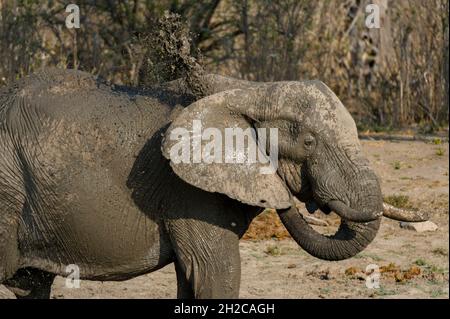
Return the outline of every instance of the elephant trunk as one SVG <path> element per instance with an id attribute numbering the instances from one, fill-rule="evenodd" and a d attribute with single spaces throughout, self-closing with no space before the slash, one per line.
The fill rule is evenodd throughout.
<path id="1" fill-rule="evenodd" d="M 350 258 L 359 253 L 369 245 L 375 237 L 379 228 L 381 219 L 380 218 L 366 223 L 355 223 L 342 220 L 339 229 L 334 235 L 330 236 L 323 235 L 315 231 L 305 220 L 294 204 L 291 208 L 284 210 L 278 212 L 281 220 L 295 241 L 306 251 L 310 254 L 318 258 L 332 261 L 336 261 Z"/>
<path id="2" fill-rule="evenodd" d="M 354 222 L 359 222 L 359 223 L 372 221 L 380 218 L 383 214 L 383 210 L 371 211 L 358 211 L 346 205 L 342 201 L 333 200 L 328 203 L 329 208 L 337 214 L 342 218 Z"/>

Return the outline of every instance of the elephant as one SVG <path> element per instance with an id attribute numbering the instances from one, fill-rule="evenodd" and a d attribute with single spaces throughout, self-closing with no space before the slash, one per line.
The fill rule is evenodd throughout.
<path id="1" fill-rule="evenodd" d="M 240 274 L 239 241 L 255 217 L 267 208 L 274 208 L 294 240 L 311 255 L 324 260 L 342 260 L 360 253 L 375 237 L 380 225 L 383 203 L 379 180 L 361 151 L 354 120 L 335 94 L 323 83 L 317 80 L 259 83 L 210 74 L 204 76 L 212 92 L 197 100 L 181 79 L 145 88 L 135 88 L 109 84 L 101 78 L 78 70 L 44 69 L 0 89 L 0 281 L 19 298 L 49 298 L 55 275 L 67 276 L 67 266 L 76 265 L 82 280 L 121 281 L 157 270 L 174 262 L 177 279 L 177 297 L 182 298 L 239 298 Z M 178 126 L 192 132 L 194 119 L 222 131 L 228 127 L 251 128 L 278 128 L 279 166 L 271 173 L 260 173 L 262 163 L 196 163 L 175 161 L 171 151 L 175 142 L 170 137 Z M 326 213 L 333 211 L 341 217 L 341 224 L 335 235 L 326 236 L 314 231 L 294 204 L 295 198 L 303 202 L 311 213 L 318 209 Z M 251 135 L 255 140 L 263 137 Z"/>

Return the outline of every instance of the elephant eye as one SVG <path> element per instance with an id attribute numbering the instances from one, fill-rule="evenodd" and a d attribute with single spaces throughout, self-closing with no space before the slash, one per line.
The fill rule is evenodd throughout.
<path id="1" fill-rule="evenodd" d="M 314 142 L 314 138 L 311 134 L 307 134 L 304 139 L 304 146 L 307 148 L 309 148 L 313 146 Z"/>

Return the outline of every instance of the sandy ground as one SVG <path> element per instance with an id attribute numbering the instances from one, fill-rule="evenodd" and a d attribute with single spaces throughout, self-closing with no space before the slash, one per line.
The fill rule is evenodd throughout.
<path id="1" fill-rule="evenodd" d="M 408 196 L 408 206 L 431 212 L 431 220 L 440 227 L 437 231 L 421 233 L 401 228 L 398 222 L 384 219 L 378 236 L 366 250 L 353 258 L 338 262 L 328 262 L 317 259 L 307 254 L 290 239 L 248 240 L 241 240 L 242 274 L 240 298 L 449 298 L 449 219 L 448 215 L 449 183 L 449 155 L 448 143 L 441 144 L 416 142 L 362 141 L 364 150 L 382 181 L 382 188 L 385 196 L 398 195 Z M 82 281 L 80 289 L 65 289 L 65 279 L 58 277 L 53 286 L 53 298 L 176 298 L 176 280 L 173 266 L 169 265 L 162 270 L 124 282 L 96 282 Z M 380 289 L 370 289 L 366 287 L 366 267 L 372 263 L 380 268 Z M 10 293 L 0 286 L 0 297 L 11 297 Z M 320 231 L 327 232 L 329 227 L 316 227 Z"/>

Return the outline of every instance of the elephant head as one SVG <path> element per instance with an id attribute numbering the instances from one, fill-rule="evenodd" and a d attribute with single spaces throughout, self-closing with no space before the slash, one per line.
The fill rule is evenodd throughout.
<path id="1" fill-rule="evenodd" d="M 325 260 L 339 260 L 351 257 L 363 250 L 374 238 L 378 230 L 383 209 L 383 202 L 379 182 L 362 153 L 358 138 L 356 126 L 350 114 L 332 91 L 320 81 L 264 83 L 216 93 L 199 100 L 182 110 L 167 130 L 163 144 L 163 154 L 168 158 L 175 173 L 185 181 L 206 191 L 222 193 L 249 205 L 275 208 L 287 229 L 300 246 L 312 255 Z M 262 172 L 265 164 L 258 161 L 242 161 L 238 163 L 227 163 L 224 155 L 221 161 L 204 161 L 193 154 L 196 148 L 204 149 L 210 141 L 197 139 L 197 146 L 191 144 L 188 162 L 174 159 L 174 150 L 181 139 L 195 138 L 196 132 L 195 123 L 200 123 L 204 129 L 215 128 L 206 135 L 222 139 L 227 128 L 253 129 L 259 133 L 246 135 L 248 139 L 271 141 L 268 153 L 271 157 L 273 143 L 277 142 L 279 152 L 277 169 L 272 173 Z M 305 221 L 293 203 L 293 196 L 305 203 L 309 211 L 319 208 L 325 212 L 333 211 L 341 217 L 340 229 L 333 236 L 325 236 L 312 229 Z M 259 134 L 275 128 L 278 134 L 277 141 Z M 235 151 L 235 155 L 247 158 L 251 152 Z M 189 137 L 183 137 L 179 128 L 189 132 Z M 213 132 L 223 132 L 220 137 Z"/>

